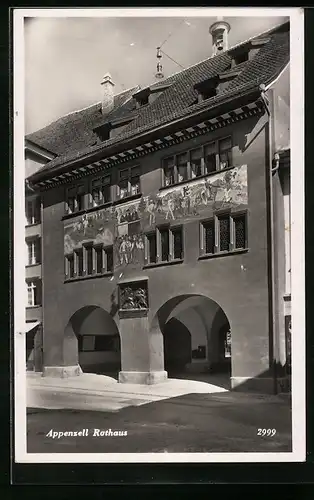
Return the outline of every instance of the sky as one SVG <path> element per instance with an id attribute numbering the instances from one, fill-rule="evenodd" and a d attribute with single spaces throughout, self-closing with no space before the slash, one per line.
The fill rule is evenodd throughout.
<path id="1" fill-rule="evenodd" d="M 29 134 L 47 125 L 65 114 L 81 109 L 101 100 L 101 82 L 103 75 L 109 72 L 115 84 L 115 94 L 136 85 L 146 86 L 155 81 L 156 65 L 156 48 L 166 40 L 161 49 L 170 57 L 163 55 L 163 71 L 166 77 L 211 56 L 212 52 L 212 39 L 209 33 L 209 26 L 216 21 L 216 17 L 204 17 L 117 17 L 113 18 L 97 17 L 69 17 L 65 18 L 47 17 L 32 17 L 25 20 L 24 38 L 25 42 L 25 133 Z M 285 21 L 285 17 L 223 17 L 231 26 L 229 37 L 229 47 L 247 39 Z"/>

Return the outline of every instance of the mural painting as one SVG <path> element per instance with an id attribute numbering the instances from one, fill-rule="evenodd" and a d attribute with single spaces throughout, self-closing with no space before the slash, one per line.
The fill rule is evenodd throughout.
<path id="1" fill-rule="evenodd" d="M 144 233 L 147 229 L 164 222 L 170 222 L 182 219 L 187 221 L 197 217 L 206 216 L 210 211 L 226 207 L 231 207 L 248 204 L 247 183 L 247 166 L 245 165 L 206 178 L 196 179 L 188 184 L 176 186 L 156 192 L 149 196 L 120 204 L 81 216 L 78 220 L 66 225 L 64 229 L 64 247 L 65 253 L 70 253 L 87 242 L 101 243 L 105 246 L 113 245 L 115 268 L 122 268 L 126 266 L 135 268 L 144 264 Z"/>
<path id="2" fill-rule="evenodd" d="M 145 207 L 143 200 L 126 203 L 122 205 L 115 207 L 116 229 L 116 236 L 114 246 L 116 267 L 133 266 L 143 265 L 144 261 L 144 240 L 141 225 L 141 221 L 144 207 Z"/>
<path id="3" fill-rule="evenodd" d="M 66 254 L 73 252 L 74 249 L 80 247 L 85 243 L 92 241 L 95 243 L 101 243 L 105 246 L 109 246 L 113 244 L 114 238 L 114 222 L 112 218 L 112 214 L 110 208 L 109 209 L 101 210 L 97 212 L 89 214 L 85 214 L 76 221 L 66 225 L 64 228 L 64 250 Z"/>
<path id="4" fill-rule="evenodd" d="M 144 228 L 167 221 L 171 222 L 178 219 L 188 219 L 200 216 L 209 209 L 214 210 L 221 208 L 247 204 L 247 167 L 245 165 L 238 168 L 219 173 L 208 178 L 196 179 L 188 184 L 167 189 L 145 199 L 146 209 L 144 214 L 143 223 Z"/>

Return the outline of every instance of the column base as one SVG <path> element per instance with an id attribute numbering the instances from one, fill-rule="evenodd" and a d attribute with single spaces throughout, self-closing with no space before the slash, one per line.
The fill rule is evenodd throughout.
<path id="1" fill-rule="evenodd" d="M 78 364 L 74 366 L 47 366 L 43 367 L 43 371 L 42 376 L 44 377 L 65 378 L 76 376 L 80 376 L 83 373 L 81 368 Z"/>
<path id="2" fill-rule="evenodd" d="M 135 371 L 120 371 L 119 374 L 119 383 L 139 384 L 146 385 L 150 385 L 160 383 L 165 381 L 169 377 L 166 371 L 141 372 Z"/>
<path id="3" fill-rule="evenodd" d="M 231 389 L 236 391 L 243 392 L 253 392 L 263 394 L 275 394 L 276 392 L 275 386 L 275 382 L 274 378 L 270 377 L 258 377 L 254 378 L 246 377 L 231 377 Z"/>

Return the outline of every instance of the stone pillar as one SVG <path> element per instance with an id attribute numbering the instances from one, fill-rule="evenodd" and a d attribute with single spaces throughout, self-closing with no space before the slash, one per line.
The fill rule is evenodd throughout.
<path id="1" fill-rule="evenodd" d="M 55 329 L 48 330 L 44 325 L 49 323 L 44 323 L 43 340 L 43 376 L 62 378 L 81 375 L 82 371 L 78 362 L 78 343 L 70 321 L 65 330 L 62 327 L 61 319 L 56 317 L 54 322 L 50 324 L 55 326 Z"/>
<path id="2" fill-rule="evenodd" d="M 119 374 L 119 383 L 145 384 L 149 385 L 161 382 L 167 379 L 167 373 L 164 369 L 163 346 L 163 338 L 161 332 L 150 331 L 148 317 L 147 283 L 142 283 L 132 282 L 124 285 L 120 285 L 119 300 L 120 309 L 119 310 L 119 322 L 121 342 L 121 366 L 122 370 Z M 141 302 L 141 299 L 136 300 L 139 289 L 145 294 L 146 299 Z"/>
<path id="3" fill-rule="evenodd" d="M 119 383 L 152 384 L 160 382 L 167 378 L 167 374 L 164 370 L 163 354 L 163 346 L 160 342 L 159 336 L 152 334 L 149 330 L 149 325 L 147 312 L 139 311 L 120 311 L 121 360 L 121 366 L 122 370 L 119 374 Z"/>

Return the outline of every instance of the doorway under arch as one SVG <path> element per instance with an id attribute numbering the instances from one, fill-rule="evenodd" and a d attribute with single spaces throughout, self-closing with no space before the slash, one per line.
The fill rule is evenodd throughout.
<path id="1" fill-rule="evenodd" d="M 191 378 L 210 381 L 221 380 L 220 385 L 230 387 L 231 365 L 231 331 L 229 321 L 225 313 L 218 303 L 208 297 L 201 295 L 181 295 L 168 300 L 157 312 L 153 321 L 153 329 L 157 324 L 163 336 L 164 356 L 164 364 L 170 378 Z"/>
<path id="2" fill-rule="evenodd" d="M 79 364 L 83 372 L 102 374 L 117 377 L 121 367 L 121 356 L 120 337 L 118 328 L 112 316 L 105 310 L 98 306 L 85 306 L 74 313 L 70 319 L 66 328 L 65 337 L 68 338 L 75 337 L 77 346 Z"/>

